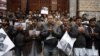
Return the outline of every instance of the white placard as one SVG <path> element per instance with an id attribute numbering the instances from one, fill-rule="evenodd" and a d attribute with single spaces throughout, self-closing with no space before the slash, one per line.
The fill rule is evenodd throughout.
<path id="1" fill-rule="evenodd" d="M 48 10 L 41 10 L 41 14 L 48 14 Z"/>
<path id="2" fill-rule="evenodd" d="M 62 50 L 65 54 L 70 55 L 71 55 L 74 43 L 76 39 L 72 38 L 71 38 L 67 32 L 68 31 L 66 31 L 61 40 L 58 42 L 57 47 Z"/>
<path id="3" fill-rule="evenodd" d="M 48 8 L 47 7 L 43 7 L 41 10 L 41 14 L 48 14 Z"/>
<path id="4" fill-rule="evenodd" d="M 29 30 L 29 34 L 30 36 L 34 35 L 38 36 L 40 33 L 40 31 L 34 30 Z"/>
<path id="5" fill-rule="evenodd" d="M 21 23 L 19 22 L 15 22 L 14 27 L 16 28 L 18 26 L 23 27 L 23 30 L 26 30 L 26 23 L 22 22 Z"/>
<path id="6" fill-rule="evenodd" d="M 0 56 L 4 55 L 6 53 L 11 49 L 16 46 L 13 44 L 15 43 L 13 43 L 5 32 L 1 27 L 0 32 Z"/>

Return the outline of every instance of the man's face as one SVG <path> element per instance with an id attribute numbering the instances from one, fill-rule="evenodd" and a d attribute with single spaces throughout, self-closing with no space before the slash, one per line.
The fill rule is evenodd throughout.
<path id="1" fill-rule="evenodd" d="M 66 25 L 69 23 L 68 19 L 63 19 L 63 24 Z"/>
<path id="2" fill-rule="evenodd" d="M 89 23 L 91 27 L 95 27 L 96 23 L 96 21 L 92 21 Z"/>
<path id="3" fill-rule="evenodd" d="M 83 19 L 77 19 L 76 22 L 76 24 L 81 24 L 82 20 Z"/>
<path id="4" fill-rule="evenodd" d="M 29 14 L 32 15 L 33 14 L 32 11 L 29 11 Z"/>
<path id="5" fill-rule="evenodd" d="M 27 17 L 30 19 L 33 17 L 30 15 Z"/>
<path id="6" fill-rule="evenodd" d="M 52 24 L 54 21 L 53 16 L 48 16 L 48 23 Z"/>

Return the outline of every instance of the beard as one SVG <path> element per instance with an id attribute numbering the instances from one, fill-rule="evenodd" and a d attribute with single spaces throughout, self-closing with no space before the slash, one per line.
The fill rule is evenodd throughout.
<path id="1" fill-rule="evenodd" d="M 91 27 L 95 27 L 97 25 L 91 25 Z"/>

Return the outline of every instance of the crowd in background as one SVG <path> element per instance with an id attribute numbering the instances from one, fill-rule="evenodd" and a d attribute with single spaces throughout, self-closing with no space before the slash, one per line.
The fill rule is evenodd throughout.
<path id="1" fill-rule="evenodd" d="M 27 14 L 23 13 L 18 7 L 18 9 L 15 13 L 11 11 L 12 10 L 6 12 L 5 16 L 3 16 L 3 13 L 0 13 L 0 28 L 3 28 L 15 45 L 15 47 L 11 50 L 10 51 L 14 50 L 16 56 L 21 56 L 23 53 L 23 56 L 41 56 L 43 52 L 43 56 L 68 56 L 68 55 L 63 52 L 63 51 L 58 49 L 56 46 L 58 42 L 62 37 L 66 31 L 67 31 L 69 35 L 73 38 L 76 38 L 76 40 L 74 44 L 73 50 L 73 54 L 69 56 L 72 56 L 100 56 L 100 21 L 96 21 L 96 18 L 94 17 L 89 20 L 85 17 L 88 16 L 85 14 L 84 13 L 82 17 L 78 17 L 74 16 L 71 18 L 69 16 L 66 12 L 53 11 L 48 13 L 50 14 L 46 15 L 40 14 L 39 11 L 34 12 L 30 11 Z M 15 22 L 17 22 L 22 23 L 22 22 L 26 23 L 26 28 L 27 29 L 23 30 L 24 27 L 19 26 L 15 27 Z M 6 56 L 6 54 L 4 55 Z"/>

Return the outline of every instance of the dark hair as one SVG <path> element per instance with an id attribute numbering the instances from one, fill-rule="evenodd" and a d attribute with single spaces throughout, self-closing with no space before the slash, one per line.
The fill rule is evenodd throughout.
<path id="1" fill-rule="evenodd" d="M 89 21 L 89 22 L 94 21 L 96 21 L 96 18 L 91 18 Z"/>
<path id="2" fill-rule="evenodd" d="M 71 21 L 69 22 L 73 21 L 73 19 L 71 16 L 69 21 Z"/>
<path id="3" fill-rule="evenodd" d="M 85 14 L 82 15 L 82 17 L 86 15 L 87 16 L 89 15 L 85 13 Z"/>
<path id="4" fill-rule="evenodd" d="M 74 20 L 77 21 L 75 20 L 81 19 L 82 21 L 82 18 L 80 17 L 78 17 Z"/>

